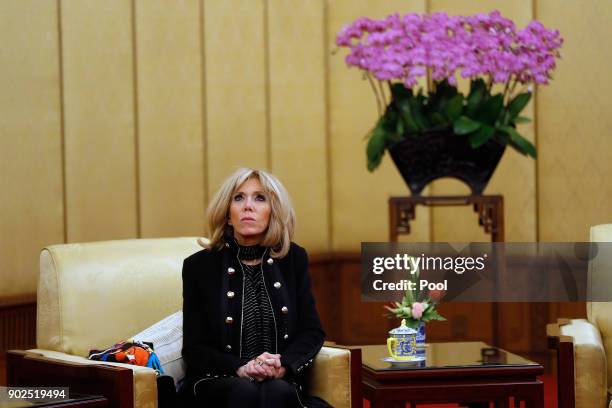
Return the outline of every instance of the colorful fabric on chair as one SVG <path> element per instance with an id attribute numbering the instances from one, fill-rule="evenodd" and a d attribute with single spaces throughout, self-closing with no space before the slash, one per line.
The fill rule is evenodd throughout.
<path id="1" fill-rule="evenodd" d="M 108 349 L 102 350 L 90 350 L 88 358 L 92 360 L 114 362 L 143 366 L 153 368 L 160 374 L 164 374 L 163 369 L 159 360 L 153 349 L 151 344 L 132 340 L 128 341 L 124 340 L 117 343 Z"/>

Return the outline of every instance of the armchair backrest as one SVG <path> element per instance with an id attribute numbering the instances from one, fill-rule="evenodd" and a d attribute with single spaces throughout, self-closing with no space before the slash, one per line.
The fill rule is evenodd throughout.
<path id="1" fill-rule="evenodd" d="M 587 312 L 588 320 L 599 329 L 607 358 L 607 373 L 608 383 L 612 378 L 612 302 L 589 302 L 587 305 Z M 612 242 L 612 224 L 604 224 L 591 227 L 590 234 L 590 242 Z M 599 252 L 598 256 L 589 264 L 592 274 L 597 272 L 593 269 L 605 268 L 604 272 L 607 274 L 612 274 L 612 254 Z M 600 274 L 603 272 L 599 271 L 596 273 Z"/>
<path id="2" fill-rule="evenodd" d="M 37 347 L 86 357 L 90 349 L 108 347 L 118 341 L 133 335 L 182 308 L 182 284 L 181 273 L 183 260 L 188 256 L 202 249 L 197 243 L 197 238 L 163 238 L 159 239 L 137 239 L 56 245 L 45 248 L 40 254 L 40 274 L 38 287 L 37 320 Z"/>

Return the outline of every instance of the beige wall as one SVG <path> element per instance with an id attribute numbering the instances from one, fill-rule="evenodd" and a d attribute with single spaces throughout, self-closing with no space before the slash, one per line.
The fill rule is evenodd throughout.
<path id="1" fill-rule="evenodd" d="M 35 291 L 39 249 L 48 244 L 109 239 L 203 234 L 205 205 L 220 183 L 237 166 L 263 167 L 277 174 L 292 193 L 298 217 L 297 241 L 315 253 L 358 250 L 361 241 L 387 240 L 387 197 L 409 192 L 388 157 L 374 174 L 366 172 L 364 136 L 376 118 L 375 99 L 357 71 L 345 67 L 343 50 L 335 54 L 334 34 L 357 16 L 382 17 L 392 12 L 446 11 L 451 14 L 486 12 L 496 7 L 522 27 L 534 17 L 561 31 L 566 41 L 553 85 L 539 89 L 528 109 L 536 120 L 522 131 L 537 143 L 540 157 L 537 163 L 508 150 L 486 192 L 504 194 L 506 201 L 506 237 L 508 241 L 561 240 L 587 240 L 589 224 L 612 222 L 612 176 L 611 101 L 612 79 L 606 74 L 612 55 L 603 38 L 611 37 L 611 12 L 605 0 L 582 3 L 547 0 L 496 1 L 451 0 L 259 0 L 1 0 L 0 5 L 0 192 L 0 296 Z M 420 209 L 409 240 L 487 240 L 470 208 Z M 453 180 L 440 180 L 428 189 L 431 194 L 459 194 L 468 190 Z"/>

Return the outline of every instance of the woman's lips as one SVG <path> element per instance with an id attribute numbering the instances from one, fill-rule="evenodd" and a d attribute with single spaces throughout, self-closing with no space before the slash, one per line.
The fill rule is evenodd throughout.
<path id="1" fill-rule="evenodd" d="M 252 222 L 256 220 L 254 218 L 246 217 L 244 218 L 242 218 L 241 221 L 244 222 Z"/>

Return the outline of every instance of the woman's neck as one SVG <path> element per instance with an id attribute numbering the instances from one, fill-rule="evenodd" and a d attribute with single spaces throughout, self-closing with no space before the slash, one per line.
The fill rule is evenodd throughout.
<path id="1" fill-rule="evenodd" d="M 248 265 L 254 265 L 260 263 L 266 252 L 266 248 L 262 247 L 259 243 L 254 240 L 238 240 L 235 236 L 234 238 L 236 255 L 241 262 Z"/>
<path id="2" fill-rule="evenodd" d="M 234 238 L 239 245 L 244 246 L 255 246 L 260 244 L 261 242 L 261 237 L 246 237 L 235 234 L 234 233 Z"/>

